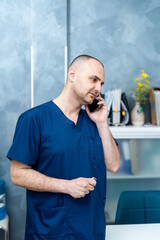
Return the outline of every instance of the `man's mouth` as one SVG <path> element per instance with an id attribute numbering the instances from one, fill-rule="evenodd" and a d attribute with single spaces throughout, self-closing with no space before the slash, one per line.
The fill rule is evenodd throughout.
<path id="1" fill-rule="evenodd" d="M 92 96 L 95 98 L 99 95 L 96 94 L 91 92 L 89 92 L 91 95 Z"/>

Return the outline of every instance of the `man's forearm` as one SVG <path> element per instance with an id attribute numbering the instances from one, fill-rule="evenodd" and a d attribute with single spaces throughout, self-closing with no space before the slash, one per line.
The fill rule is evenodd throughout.
<path id="1" fill-rule="evenodd" d="M 113 138 L 108 125 L 107 122 L 102 123 L 100 122 L 96 124 L 97 126 L 98 131 L 102 141 L 104 156 L 105 161 L 107 170 L 112 172 L 116 172 L 117 171 L 119 167 L 120 153 L 119 149 Z"/>
<path id="2" fill-rule="evenodd" d="M 94 177 L 90 178 L 86 178 L 80 177 L 75 179 L 69 180 L 53 178 L 54 177 L 49 177 L 37 171 L 26 165 L 15 160 L 11 160 L 11 177 L 13 184 L 20 186 L 33 191 L 42 192 L 62 193 L 67 194 L 75 198 L 79 198 L 83 197 L 91 191 L 93 191 L 96 184 Z"/>
<path id="3" fill-rule="evenodd" d="M 21 167 L 24 165 L 20 164 L 14 160 L 12 160 L 11 167 L 11 177 L 13 184 L 23 187 L 30 190 L 42 192 L 55 192 L 66 193 L 67 191 L 67 180 L 60 179 L 49 177 L 41 173 L 34 170 L 29 167 L 28 168 L 24 167 L 25 168 Z"/>

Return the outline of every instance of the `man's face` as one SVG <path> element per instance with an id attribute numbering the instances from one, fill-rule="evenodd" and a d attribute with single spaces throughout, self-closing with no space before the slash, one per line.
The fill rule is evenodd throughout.
<path id="1" fill-rule="evenodd" d="M 101 91 L 101 87 L 104 83 L 104 78 L 105 74 L 104 73 L 104 69 L 100 62 L 94 59 L 91 59 L 87 61 L 77 70 L 76 77 L 76 79 L 74 83 L 74 88 L 75 92 L 81 103 L 82 104 L 87 105 L 92 103 L 95 98 L 99 95 Z"/>

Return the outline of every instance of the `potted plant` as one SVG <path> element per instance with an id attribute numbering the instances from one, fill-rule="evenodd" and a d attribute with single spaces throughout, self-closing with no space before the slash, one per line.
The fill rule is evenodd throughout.
<path id="1" fill-rule="evenodd" d="M 149 95 L 150 81 L 148 80 L 150 77 L 144 70 L 140 70 L 141 74 L 142 75 L 138 78 L 134 80 L 134 82 L 136 85 L 132 91 L 131 90 L 131 95 L 135 102 L 135 105 L 131 113 L 131 120 L 132 124 L 137 126 L 141 126 L 144 124 L 145 120 L 145 115 L 143 109 L 142 104 L 146 104 L 149 100 Z"/>

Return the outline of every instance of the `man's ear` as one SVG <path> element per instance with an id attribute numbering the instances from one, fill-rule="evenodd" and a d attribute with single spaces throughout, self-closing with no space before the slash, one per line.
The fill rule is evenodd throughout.
<path id="1" fill-rule="evenodd" d="M 70 67 L 68 71 L 68 77 L 69 81 L 74 82 L 74 79 L 75 81 L 77 71 L 76 68 L 72 67 Z"/>

